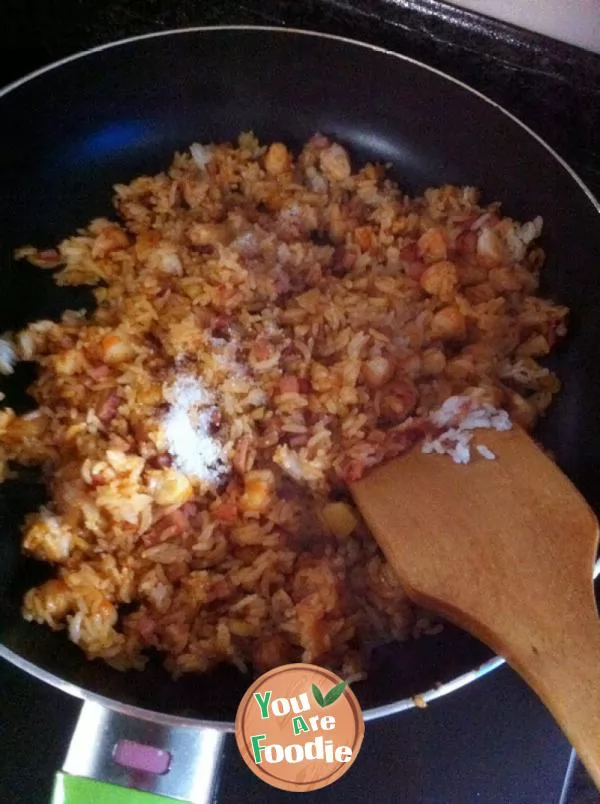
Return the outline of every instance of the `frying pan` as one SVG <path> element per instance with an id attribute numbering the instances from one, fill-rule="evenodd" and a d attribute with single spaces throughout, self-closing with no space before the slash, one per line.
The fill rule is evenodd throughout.
<path id="1" fill-rule="evenodd" d="M 600 253 L 600 207 L 575 173 L 534 133 L 486 97 L 424 65 L 376 47 L 316 33 L 267 28 L 235 27 L 174 31 L 123 41 L 68 58 L 13 84 L 0 93 L 0 161 L 1 203 L 0 330 L 13 330 L 36 318 L 57 317 L 63 309 L 84 306 L 91 301 L 85 289 L 56 289 L 49 274 L 12 260 L 12 249 L 22 244 L 53 245 L 95 216 L 111 213 L 111 185 L 166 167 L 174 151 L 194 141 L 223 141 L 251 128 L 263 141 L 282 140 L 298 147 L 318 130 L 346 144 L 356 160 L 374 159 L 393 163 L 392 175 L 408 193 L 441 183 L 471 184 L 483 189 L 486 200 L 504 199 L 506 213 L 524 220 L 541 213 L 545 223 L 542 243 L 548 254 L 542 291 L 572 308 L 570 335 L 550 361 L 565 386 L 537 434 L 596 510 L 600 510 L 600 284 L 597 279 Z M 23 621 L 19 610 L 23 592 L 46 578 L 47 568 L 21 556 L 19 526 L 25 513 L 37 507 L 44 497 L 38 484 L 25 478 L 0 485 L 0 654 L 27 672 L 86 701 L 64 770 L 198 801 L 209 801 L 223 734 L 232 729 L 235 710 L 251 679 L 230 667 L 173 682 L 156 660 L 142 673 L 120 673 L 99 662 L 89 662 L 63 635 Z M 410 708 L 417 693 L 429 701 L 475 679 L 503 663 L 473 638 L 449 626 L 440 635 L 377 650 L 368 680 L 354 686 L 367 720 Z M 147 773 L 135 777 L 110 759 L 115 742 L 124 737 L 166 748 L 173 754 L 170 772 L 159 778 Z M 26 364 L 2 387 L 11 405 L 23 411 L 28 403 L 23 390 L 33 374 Z M 201 773 L 190 772 L 188 758 L 196 757 Z"/>

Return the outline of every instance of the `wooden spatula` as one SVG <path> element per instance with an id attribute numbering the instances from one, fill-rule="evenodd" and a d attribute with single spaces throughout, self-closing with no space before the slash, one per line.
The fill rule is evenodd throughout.
<path id="1" fill-rule="evenodd" d="M 419 449 L 377 468 L 350 489 L 374 536 L 412 599 L 430 610 L 439 613 L 476 636 L 509 662 L 547 705 L 600 789 L 600 626 L 593 591 L 593 566 L 598 544 L 598 524 L 593 512 L 569 480 L 521 429 L 505 431 L 479 430 L 475 440 L 496 453 L 496 460 L 486 460 L 474 450 L 470 464 L 457 465 L 446 455 L 423 455 Z"/>

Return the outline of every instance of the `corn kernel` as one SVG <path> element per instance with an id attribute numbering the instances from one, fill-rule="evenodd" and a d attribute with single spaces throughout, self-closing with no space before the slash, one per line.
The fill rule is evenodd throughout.
<path id="1" fill-rule="evenodd" d="M 322 513 L 323 518 L 327 526 L 336 538 L 340 541 L 345 541 L 358 526 L 358 519 L 350 505 L 344 502 L 333 502 L 324 506 Z"/>
<path id="2" fill-rule="evenodd" d="M 161 472 L 157 472 L 155 476 L 155 484 L 153 490 L 153 496 L 156 503 L 161 506 L 181 505 L 188 501 L 193 495 L 193 489 L 191 484 L 187 477 L 182 473 L 172 469 L 167 469 Z"/>

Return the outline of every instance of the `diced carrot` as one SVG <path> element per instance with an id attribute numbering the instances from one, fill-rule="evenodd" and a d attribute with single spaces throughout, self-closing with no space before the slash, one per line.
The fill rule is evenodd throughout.
<path id="1" fill-rule="evenodd" d="M 223 502 L 213 511 L 213 515 L 216 519 L 226 523 L 233 523 L 237 519 L 238 511 L 237 504 L 233 502 Z"/>

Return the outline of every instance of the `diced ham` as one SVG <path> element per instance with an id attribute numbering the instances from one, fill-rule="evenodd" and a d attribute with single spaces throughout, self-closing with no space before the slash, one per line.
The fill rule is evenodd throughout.
<path id="1" fill-rule="evenodd" d="M 225 578 L 217 578 L 212 584 L 207 594 L 207 602 L 211 602 L 217 600 L 221 600 L 229 597 L 232 591 L 232 586 L 230 581 Z"/>
<path id="2" fill-rule="evenodd" d="M 171 457 L 168 453 L 161 453 L 150 460 L 149 462 L 152 467 L 158 469 L 171 467 L 173 461 Z"/>
<path id="3" fill-rule="evenodd" d="M 419 251 L 416 243 L 414 242 L 406 245 L 400 250 L 399 255 L 401 260 L 409 262 L 413 261 L 418 260 L 419 256 Z"/>
<path id="4" fill-rule="evenodd" d="M 414 261 L 405 264 L 405 268 L 406 274 L 409 278 L 419 282 L 421 278 L 427 267 L 423 262 Z"/>
<path id="5" fill-rule="evenodd" d="M 180 509 L 185 515 L 189 519 L 193 518 L 198 512 L 198 503 L 190 501 L 183 504 Z"/>
<path id="6" fill-rule="evenodd" d="M 218 408 L 216 408 L 210 412 L 208 423 L 208 429 L 211 434 L 218 432 L 221 427 L 223 418 L 222 413 Z"/>
<path id="7" fill-rule="evenodd" d="M 152 546 L 161 542 L 165 536 L 180 536 L 190 530 L 190 526 L 189 515 L 184 505 L 160 518 L 142 537 L 142 541 L 148 546 Z"/>
<path id="8" fill-rule="evenodd" d="M 225 523 L 232 523 L 236 521 L 238 514 L 238 508 L 235 502 L 230 501 L 222 503 L 213 511 L 213 515 L 216 519 Z"/>
<path id="9" fill-rule="evenodd" d="M 231 322 L 231 316 L 222 314 L 215 317 L 212 323 L 212 333 L 215 338 L 224 338 L 228 335 Z"/>
<path id="10" fill-rule="evenodd" d="M 98 382 L 103 380 L 107 378 L 110 374 L 110 369 L 108 365 L 102 364 L 103 365 L 94 366 L 88 369 L 88 373 L 90 377 L 94 380 Z"/>
<path id="11" fill-rule="evenodd" d="M 331 272 L 336 276 L 342 276 L 353 268 L 357 259 L 357 254 L 353 251 L 347 250 L 345 246 L 341 245 L 338 245 L 335 250 L 331 266 Z"/>
<path id="12" fill-rule="evenodd" d="M 399 255 L 404 265 L 405 271 L 407 276 L 415 281 L 419 281 L 427 267 L 423 260 L 420 257 L 419 251 L 416 243 L 411 243 L 401 248 Z"/>
<path id="13" fill-rule="evenodd" d="M 165 566 L 165 573 L 167 577 L 173 584 L 187 575 L 189 571 L 188 564 L 184 561 L 177 561 Z"/>
<path id="14" fill-rule="evenodd" d="M 455 251 L 459 254 L 463 256 L 471 255 L 475 253 L 477 249 L 477 234 L 473 231 L 467 231 L 459 235 L 455 244 Z"/>
<path id="15" fill-rule="evenodd" d="M 274 285 L 274 289 L 277 295 L 283 295 L 289 292 L 291 288 L 291 282 L 289 276 L 285 273 L 281 273 L 281 275 L 275 280 Z"/>
<path id="16" fill-rule="evenodd" d="M 156 627 L 156 622 L 150 616 L 146 615 L 139 619 L 137 623 L 138 631 L 141 637 L 145 642 L 149 642 L 155 633 Z"/>
<path id="17" fill-rule="evenodd" d="M 38 252 L 35 256 L 35 263 L 38 267 L 45 268 L 55 268 L 63 261 L 57 249 L 50 249 L 45 249 Z"/>
<path id="18" fill-rule="evenodd" d="M 267 420 L 260 442 L 260 446 L 263 448 L 268 448 L 273 446 L 278 443 L 281 431 L 281 422 L 277 416 Z"/>
<path id="19" fill-rule="evenodd" d="M 298 378 L 295 375 L 287 374 L 282 376 L 279 382 L 279 393 L 281 394 L 292 393 L 296 394 L 300 391 Z"/>
<path id="20" fill-rule="evenodd" d="M 253 439 L 249 436 L 244 436 L 237 441 L 232 462 L 234 469 L 242 476 L 252 469 L 256 456 L 256 450 L 252 447 Z"/>
<path id="21" fill-rule="evenodd" d="M 358 482 L 362 477 L 367 468 L 366 462 L 355 460 L 351 460 L 346 463 L 342 472 L 343 478 L 346 483 Z"/>
<path id="22" fill-rule="evenodd" d="M 160 524 L 164 532 L 165 529 L 174 530 L 174 535 L 180 535 L 189 530 L 190 526 L 188 516 L 183 506 L 161 518 Z"/>
<path id="23" fill-rule="evenodd" d="M 300 448 L 306 446 L 309 440 L 309 435 L 306 433 L 293 435 L 289 440 L 289 445 L 295 449 Z"/>
<path id="24" fill-rule="evenodd" d="M 116 415 L 119 406 L 121 402 L 121 397 L 115 392 L 111 392 L 101 404 L 97 412 L 98 417 L 103 424 L 109 424 Z"/>

